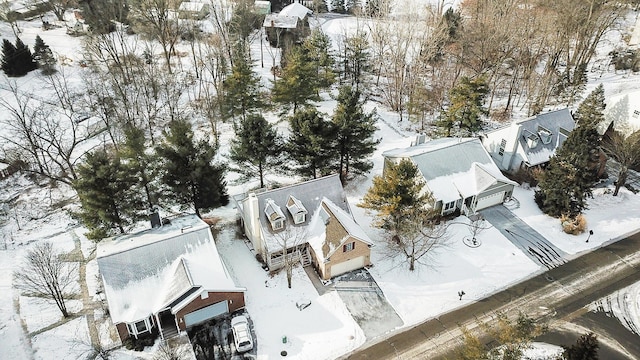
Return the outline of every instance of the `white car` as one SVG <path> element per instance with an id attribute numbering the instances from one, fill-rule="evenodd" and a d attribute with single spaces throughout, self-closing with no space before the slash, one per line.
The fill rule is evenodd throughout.
<path id="1" fill-rule="evenodd" d="M 232 332 L 233 332 L 234 341 L 237 351 L 241 353 L 249 351 L 253 349 L 253 341 L 247 318 L 245 316 L 239 315 L 232 318 L 231 323 Z"/>

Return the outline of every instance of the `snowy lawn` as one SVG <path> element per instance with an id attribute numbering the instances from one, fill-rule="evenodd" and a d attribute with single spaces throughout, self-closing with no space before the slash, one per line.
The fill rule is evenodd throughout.
<path id="1" fill-rule="evenodd" d="M 44 360 L 55 359 L 81 359 L 85 358 L 91 353 L 92 349 L 90 345 L 90 341 L 86 318 L 84 316 L 72 320 L 60 326 L 32 337 L 32 342 L 35 352 L 35 358 Z"/>
<path id="2" fill-rule="evenodd" d="M 303 269 L 299 267 L 294 268 L 292 288 L 287 288 L 286 272 L 281 272 L 272 277 L 260 267 L 254 256 L 243 241 L 235 238 L 235 229 L 227 228 L 220 232 L 216 243 L 220 253 L 237 283 L 248 288 L 245 300 L 248 312 L 253 321 L 257 338 L 258 356 L 266 358 L 280 358 L 280 351 L 287 351 L 289 357 L 299 359 L 329 359 L 337 357 L 361 345 L 365 340 L 363 332 L 350 315 L 335 291 L 319 296 Z M 311 305 L 302 311 L 297 308 L 296 302 L 311 301 Z M 287 343 L 283 344 L 283 336 L 287 336 Z"/>
<path id="3" fill-rule="evenodd" d="M 578 235 L 571 235 L 563 232 L 559 219 L 553 218 L 543 214 L 534 201 L 534 191 L 517 187 L 514 191 L 514 196 L 520 203 L 520 208 L 513 210 L 515 214 L 555 245 L 569 254 L 575 254 L 598 247 L 621 238 L 640 229 L 640 196 L 632 193 L 625 188 L 621 188 L 619 195 L 614 197 L 610 188 L 606 189 L 600 188 L 593 190 L 593 198 L 588 200 L 588 209 L 584 212 L 587 222 L 587 228 L 594 231 L 587 244 L 588 232 Z"/>
<path id="4" fill-rule="evenodd" d="M 63 320 L 62 314 L 53 300 L 32 297 L 20 296 L 19 300 L 20 304 L 20 313 L 23 320 L 26 323 L 28 332 L 34 332 L 42 329 L 59 321 Z M 66 300 L 65 304 L 70 315 L 71 314 L 81 311 L 83 306 L 82 301 L 76 300 Z"/>

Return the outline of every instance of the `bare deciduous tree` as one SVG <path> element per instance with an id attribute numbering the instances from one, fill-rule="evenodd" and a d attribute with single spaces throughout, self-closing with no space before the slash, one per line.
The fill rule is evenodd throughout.
<path id="1" fill-rule="evenodd" d="M 614 131 L 603 139 L 602 147 L 606 154 L 619 164 L 619 168 L 613 196 L 617 196 L 620 188 L 625 185 L 629 169 L 640 164 L 640 130 L 639 130 L 627 135 L 619 131 Z"/>
<path id="2" fill-rule="evenodd" d="M 292 280 L 293 268 L 300 263 L 304 252 L 306 251 L 306 244 L 307 232 L 305 227 L 299 227 L 288 224 L 284 230 L 277 232 L 274 236 L 281 249 L 281 255 L 280 260 L 286 273 L 288 288 L 292 288 Z"/>
<path id="3" fill-rule="evenodd" d="M 74 295 L 71 292 L 77 276 L 77 264 L 65 261 L 62 255 L 54 250 L 53 246 L 50 242 L 38 243 L 30 250 L 26 253 L 25 262 L 14 273 L 14 280 L 17 288 L 21 290 L 24 295 L 28 296 L 45 298 L 54 300 L 57 306 L 65 318 L 69 316 L 65 301 Z"/>
<path id="4" fill-rule="evenodd" d="M 429 265 L 427 258 L 435 253 L 437 249 L 443 248 L 449 246 L 450 236 L 447 232 L 449 226 L 444 222 L 439 223 L 435 221 L 432 209 L 413 208 L 411 214 L 401 221 L 396 231 L 396 234 L 388 244 L 395 252 L 399 252 L 405 256 L 406 260 L 409 264 L 409 271 L 415 270 L 416 263 L 425 265 Z"/>

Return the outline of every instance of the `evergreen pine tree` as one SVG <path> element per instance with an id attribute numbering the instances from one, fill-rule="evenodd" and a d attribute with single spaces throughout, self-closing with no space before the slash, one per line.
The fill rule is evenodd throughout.
<path id="1" fill-rule="evenodd" d="M 1 66 L 4 73 L 9 77 L 17 76 L 16 69 L 16 48 L 8 39 L 3 39 L 2 56 L 2 61 Z"/>
<path id="2" fill-rule="evenodd" d="M 332 122 L 325 120 L 319 112 L 314 108 L 304 108 L 296 113 L 289 119 L 291 134 L 286 145 L 286 148 L 289 156 L 295 163 L 294 169 L 295 173 L 301 176 L 315 178 L 329 174 L 333 169 L 335 161 L 335 146 L 336 132 Z"/>
<path id="3" fill-rule="evenodd" d="M 260 187 L 265 187 L 264 179 L 266 172 L 279 169 L 282 164 L 281 156 L 283 149 L 283 143 L 274 126 L 267 122 L 262 115 L 256 114 L 250 114 L 243 120 L 239 124 L 236 129 L 236 136 L 231 142 L 229 157 L 235 165 L 232 170 L 241 174 L 241 180 L 251 179 L 258 177 L 260 181 Z"/>
<path id="4" fill-rule="evenodd" d="M 587 198 L 591 196 L 591 189 L 597 180 L 598 156 L 600 137 L 595 128 L 586 125 L 579 126 L 573 130 L 556 154 L 550 161 L 543 173 L 535 195 L 536 202 L 542 211 L 551 216 L 558 217 L 564 214 L 574 217 L 582 212 L 586 207 Z"/>
<path id="5" fill-rule="evenodd" d="M 79 215 L 85 225 L 90 231 L 86 236 L 92 239 L 98 239 L 125 232 L 125 228 L 141 218 L 143 206 L 136 189 L 137 178 L 122 164 L 119 157 L 104 150 L 98 150 L 87 154 L 85 162 L 79 165 L 76 170 L 78 177 L 73 185 L 80 199 L 82 207 Z"/>
<path id="6" fill-rule="evenodd" d="M 34 58 L 42 71 L 43 75 L 51 75 L 56 72 L 55 65 L 56 61 L 51 50 L 48 45 L 47 46 L 38 34 L 35 39 L 34 52 Z"/>
<path id="7" fill-rule="evenodd" d="M 579 106 L 574 116 L 576 123 L 580 126 L 596 127 L 605 120 L 604 113 L 606 105 L 603 85 L 601 84 L 591 92 Z"/>
<path id="8" fill-rule="evenodd" d="M 25 75 L 29 72 L 36 69 L 38 65 L 35 60 L 29 48 L 24 44 L 20 38 L 17 37 L 15 47 L 15 62 L 16 76 L 21 76 Z"/>
<path id="9" fill-rule="evenodd" d="M 599 358 L 598 352 L 599 346 L 598 342 L 597 337 L 594 333 L 583 334 L 577 341 L 576 344 L 572 345 L 569 347 L 564 347 L 563 359 L 570 360 L 598 360 Z"/>
<path id="10" fill-rule="evenodd" d="M 330 52 L 331 48 L 331 41 L 329 37 L 320 30 L 314 30 L 308 38 L 304 41 L 303 46 L 307 54 L 308 61 L 312 62 L 313 66 L 315 69 L 318 86 L 317 90 L 329 88 L 335 81 L 335 74 L 333 70 L 334 63 L 334 59 Z"/>
<path id="11" fill-rule="evenodd" d="M 212 163 L 217 151 L 205 140 L 195 141 L 191 124 L 184 120 L 175 120 L 169 126 L 169 131 L 165 132 L 164 142 L 156 147 L 156 151 L 162 162 L 162 182 L 169 190 L 166 195 L 168 199 L 184 208 L 192 207 L 199 218 L 201 210 L 207 210 L 228 204 L 229 200 L 226 190 L 226 183 L 224 179 L 225 165 Z"/>
<path id="12" fill-rule="evenodd" d="M 452 130 L 457 129 L 470 134 L 482 129 L 482 121 L 481 117 L 488 115 L 488 111 L 483 105 L 485 96 L 488 92 L 488 88 L 484 79 L 480 78 L 471 79 L 468 77 L 464 76 L 457 85 L 452 88 L 449 94 L 449 98 L 450 104 L 439 123 L 440 126 L 444 128 L 447 137 L 452 135 Z"/>
<path id="13" fill-rule="evenodd" d="M 264 106 L 261 96 L 260 89 L 260 79 L 253 71 L 248 57 L 244 51 L 238 51 L 232 66 L 231 72 L 224 81 L 223 85 L 224 95 L 224 106 L 227 116 L 232 117 L 239 116 L 244 120 L 249 113 L 253 113 L 258 109 Z"/>
<path id="14" fill-rule="evenodd" d="M 371 69 L 371 55 L 369 51 L 370 45 L 365 32 L 359 32 L 345 39 L 344 44 L 344 51 L 340 56 L 340 61 L 343 65 L 342 70 L 341 68 L 343 78 L 357 91 L 362 92 L 361 88 L 365 81 L 365 74 Z"/>
<path id="15" fill-rule="evenodd" d="M 381 139 L 374 139 L 373 136 L 377 129 L 376 124 L 377 115 L 374 111 L 368 114 L 364 112 L 364 102 L 361 98 L 361 93 L 349 86 L 344 86 L 339 89 L 339 93 L 337 97 L 337 106 L 332 119 L 337 131 L 337 151 L 340 157 L 338 165 L 338 169 L 342 182 L 346 181 L 351 173 L 358 174 L 362 174 L 368 171 L 373 167 L 373 163 L 368 159 Z"/>
<path id="16" fill-rule="evenodd" d="M 281 78 L 275 82 L 272 91 L 272 97 L 273 101 L 282 105 L 287 112 L 291 107 L 295 113 L 299 107 L 306 104 L 310 101 L 319 99 L 318 93 L 319 83 L 316 69 L 312 61 L 310 61 L 306 52 L 301 46 L 294 46 L 286 55 L 287 59 L 286 64 L 283 68 Z"/>
<path id="17" fill-rule="evenodd" d="M 144 190 L 146 206 L 150 209 L 153 205 L 157 205 L 158 197 L 158 193 L 157 184 L 152 183 L 152 179 L 156 178 L 158 174 L 158 170 L 157 157 L 147 152 L 146 139 L 144 130 L 129 125 L 125 130 L 125 141 L 119 148 L 120 155 L 128 171 L 138 179 L 138 185 Z"/>
<path id="18" fill-rule="evenodd" d="M 426 184 L 416 165 L 409 159 L 404 159 L 397 163 L 390 162 L 385 164 L 383 175 L 378 175 L 374 176 L 372 186 L 368 189 L 361 202 L 357 206 L 367 209 L 376 211 L 376 220 L 375 225 L 381 228 L 388 230 L 395 231 L 401 227 L 400 223 L 407 218 L 407 214 L 414 213 L 413 209 L 422 208 L 426 207 L 431 204 L 433 199 L 429 194 L 422 191 Z"/>

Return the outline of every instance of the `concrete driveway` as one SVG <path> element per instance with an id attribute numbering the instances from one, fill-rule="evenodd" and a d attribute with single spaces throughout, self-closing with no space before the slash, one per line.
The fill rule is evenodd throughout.
<path id="1" fill-rule="evenodd" d="M 340 276 L 334 279 L 334 289 L 336 290 L 354 319 L 362 329 L 368 341 L 393 330 L 403 325 L 403 322 L 392 307 L 387 301 L 374 279 L 366 269 L 361 269 Z"/>
<path id="2" fill-rule="evenodd" d="M 539 263 L 550 270 L 567 262 L 563 257 L 567 254 L 558 248 L 519 218 L 508 209 L 502 205 L 498 205 L 479 211 L 485 220 L 498 229 L 501 233 L 535 262 Z"/>

